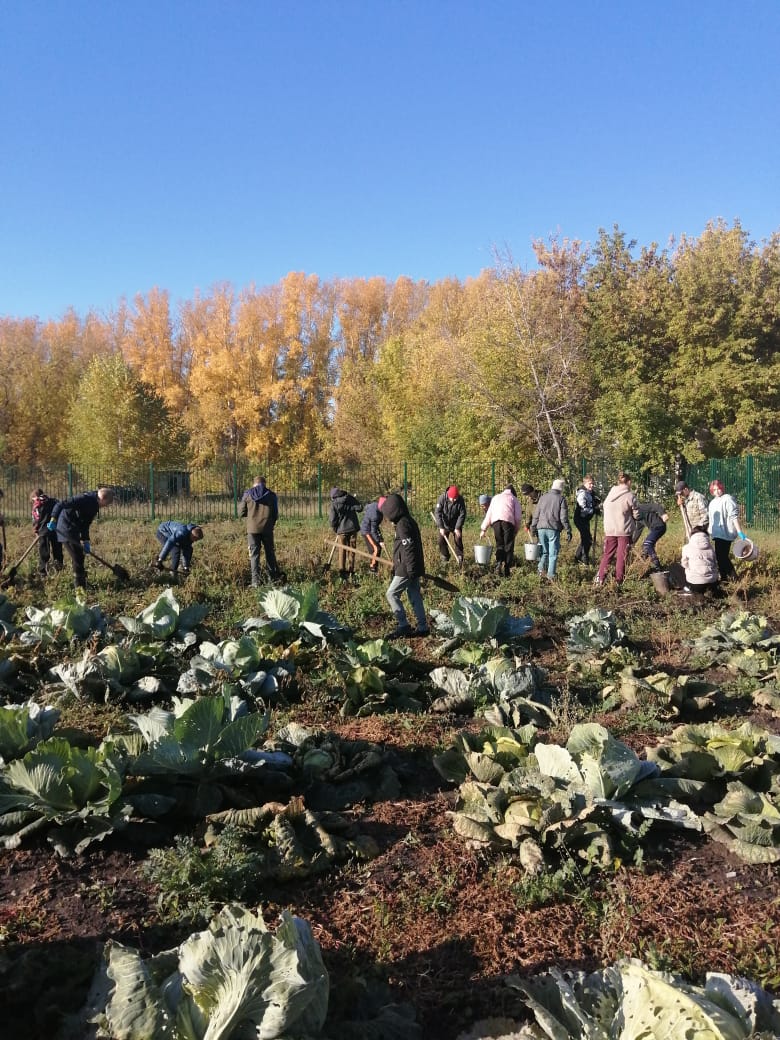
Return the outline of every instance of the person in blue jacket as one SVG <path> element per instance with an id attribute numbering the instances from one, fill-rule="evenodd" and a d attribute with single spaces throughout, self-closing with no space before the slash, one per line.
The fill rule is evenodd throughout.
<path id="1" fill-rule="evenodd" d="M 73 568 L 75 588 L 84 588 L 86 584 L 85 556 L 91 552 L 90 539 L 90 525 L 97 516 L 101 508 L 111 505 L 114 497 L 113 492 L 110 488 L 102 487 L 97 490 L 84 493 L 56 502 L 46 525 L 48 531 L 56 531 L 57 539 L 69 556 Z"/>
<path id="2" fill-rule="evenodd" d="M 162 547 L 154 565 L 159 570 L 164 570 L 164 560 L 170 555 L 171 559 L 171 569 L 174 574 L 178 572 L 180 564 L 183 575 L 189 574 L 193 552 L 193 543 L 203 538 L 203 531 L 201 527 L 193 523 L 184 523 L 171 520 L 160 523 L 155 536 Z"/>
<path id="3" fill-rule="evenodd" d="M 373 573 L 377 573 L 379 568 L 378 561 L 384 545 L 384 541 L 381 529 L 381 524 L 383 519 L 382 508 L 385 502 L 385 496 L 380 496 L 376 502 L 369 503 L 365 508 L 360 527 L 360 531 L 365 541 L 371 557 L 368 569 Z"/>

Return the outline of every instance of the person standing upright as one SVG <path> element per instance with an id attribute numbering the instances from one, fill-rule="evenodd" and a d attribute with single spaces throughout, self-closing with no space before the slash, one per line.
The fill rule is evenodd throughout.
<path id="1" fill-rule="evenodd" d="M 583 478 L 582 484 L 577 488 L 575 495 L 575 506 L 573 516 L 574 524 L 578 531 L 580 538 L 580 543 L 575 553 L 575 560 L 587 565 L 591 563 L 591 551 L 593 544 L 593 535 L 591 527 L 591 523 L 600 511 L 601 500 L 594 490 L 594 477 L 590 474 L 586 474 Z"/>
<path id="2" fill-rule="evenodd" d="M 509 577 L 514 561 L 514 548 L 516 536 L 522 523 L 521 507 L 512 485 L 507 485 L 502 492 L 496 495 L 491 499 L 482 522 L 480 532 L 480 538 L 485 536 L 489 527 L 492 527 L 496 544 L 496 573 Z"/>
<path id="3" fill-rule="evenodd" d="M 386 496 L 382 509 L 383 516 L 394 524 L 395 532 L 393 550 L 393 577 L 386 593 L 386 597 L 396 621 L 396 628 L 386 637 L 392 639 L 429 635 L 429 629 L 419 582 L 425 573 L 424 553 L 419 526 L 411 516 L 402 497 L 396 493 Z M 416 629 L 411 628 L 400 596 L 404 591 L 407 595 L 416 619 Z"/>
<path id="4" fill-rule="evenodd" d="M 360 528 L 358 513 L 363 510 L 363 505 L 356 497 L 340 488 L 334 487 L 331 491 L 331 503 L 329 511 L 329 523 L 336 536 L 337 543 L 344 548 L 339 548 L 338 555 L 338 565 L 342 579 L 354 574 L 356 557 L 355 553 L 348 551 L 357 547 L 357 534 Z"/>
<path id="5" fill-rule="evenodd" d="M 74 574 L 74 581 L 76 588 L 85 588 L 86 584 L 85 556 L 91 552 L 90 537 L 90 527 L 93 520 L 98 516 L 100 509 L 111 505 L 115 496 L 110 488 L 102 487 L 97 490 L 84 493 L 55 503 L 46 526 L 48 531 L 56 531 L 57 539 L 69 556 Z"/>
<path id="6" fill-rule="evenodd" d="M 597 576 L 593 583 L 598 586 L 603 585 L 611 563 L 615 559 L 615 581 L 620 586 L 624 579 L 628 553 L 639 516 L 638 502 L 631 488 L 631 476 L 626 473 L 621 473 L 616 484 L 610 489 L 603 503 L 604 546 Z"/>
<path id="7" fill-rule="evenodd" d="M 266 484 L 265 476 L 256 476 L 252 487 L 245 491 L 241 503 L 240 517 L 246 519 L 246 525 L 250 564 L 250 579 L 251 587 L 261 586 L 260 549 L 263 548 L 267 567 L 272 580 L 277 580 L 281 574 L 275 554 L 274 529 L 279 515 L 277 495 Z"/>
<path id="8" fill-rule="evenodd" d="M 709 484 L 709 492 L 712 497 L 708 507 L 709 533 L 713 540 L 719 573 L 722 581 L 737 577 L 730 553 L 732 543 L 738 538 L 745 541 L 746 537 L 739 520 L 739 508 L 735 499 L 725 492 L 723 481 L 716 479 Z"/>
<path id="9" fill-rule="evenodd" d="M 63 569 L 63 553 L 61 544 L 57 539 L 56 532 L 49 530 L 47 526 L 57 500 L 47 495 L 42 489 L 38 488 L 31 494 L 31 510 L 33 529 L 38 538 L 38 549 L 39 559 L 38 572 L 40 576 L 45 576 L 48 570 L 49 561 L 53 559 L 53 567 L 57 572 Z"/>
<path id="10" fill-rule="evenodd" d="M 382 508 L 386 500 L 386 496 L 380 496 L 377 500 L 366 505 L 360 527 L 360 531 L 366 543 L 367 548 L 371 556 L 368 569 L 373 573 L 377 573 L 379 569 L 378 561 L 384 546 L 384 541 L 381 529 L 381 525 L 383 518 Z"/>
<path id="11" fill-rule="evenodd" d="M 449 562 L 450 550 L 448 544 L 451 535 L 458 566 L 462 568 L 464 556 L 462 530 L 466 520 L 466 505 L 457 485 L 450 485 L 438 499 L 434 512 L 434 517 L 438 530 L 438 546 L 441 559 L 445 564 Z"/>
<path id="12" fill-rule="evenodd" d="M 704 495 L 690 488 L 684 480 L 679 480 L 675 486 L 676 500 L 687 523 L 686 528 L 686 534 L 695 527 L 701 527 L 707 531 L 709 524 L 709 516 L 707 503 Z"/>
<path id="13" fill-rule="evenodd" d="M 546 577 L 551 581 L 555 581 L 557 561 L 560 549 L 561 531 L 566 530 L 567 540 L 571 542 L 572 534 L 568 516 L 568 505 L 564 495 L 565 483 L 564 479 L 557 479 L 552 482 L 550 491 L 542 494 L 535 506 L 530 525 L 531 536 L 537 537 L 542 548 L 542 553 L 538 565 L 539 577 Z"/>

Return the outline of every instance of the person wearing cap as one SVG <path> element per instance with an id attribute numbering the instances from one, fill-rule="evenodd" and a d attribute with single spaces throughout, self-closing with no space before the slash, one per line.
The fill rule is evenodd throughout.
<path id="1" fill-rule="evenodd" d="M 632 477 L 627 473 L 621 472 L 615 485 L 611 488 L 603 502 L 603 518 L 604 540 L 602 555 L 594 585 L 602 586 L 612 562 L 615 559 L 615 580 L 617 585 L 621 585 L 624 579 L 627 559 L 632 537 L 639 519 L 639 505 L 636 497 L 631 488 Z"/>
<path id="2" fill-rule="evenodd" d="M 485 537 L 488 528 L 492 527 L 496 544 L 496 573 L 509 577 L 514 560 L 514 547 L 516 536 L 522 522 L 522 512 L 513 485 L 507 485 L 502 492 L 496 495 L 491 499 L 481 525 L 480 538 Z"/>
<path id="3" fill-rule="evenodd" d="M 709 525 L 709 533 L 713 540 L 720 578 L 724 581 L 736 577 L 736 571 L 732 562 L 730 552 L 732 544 L 737 538 L 745 540 L 746 536 L 740 525 L 739 516 L 739 508 L 735 499 L 725 492 L 724 483 L 718 479 L 713 479 L 709 486 L 709 492 L 712 497 L 708 507 Z"/>
<path id="4" fill-rule="evenodd" d="M 364 539 L 371 558 L 368 569 L 373 573 L 377 573 L 379 568 L 378 561 L 384 546 L 384 541 L 381 529 L 381 524 L 383 519 L 382 508 L 386 500 L 386 496 L 380 496 L 377 500 L 366 505 L 360 527 L 360 532 Z"/>
<path id="5" fill-rule="evenodd" d="M 568 515 L 568 504 L 563 493 L 565 489 L 565 480 L 557 479 L 552 482 L 550 491 L 542 494 L 535 506 L 530 525 L 531 534 L 538 539 L 543 551 L 538 566 L 539 576 L 554 582 L 556 576 L 557 561 L 560 549 L 561 531 L 566 530 L 568 542 L 573 538 Z"/>
<path id="6" fill-rule="evenodd" d="M 454 551 L 459 567 L 463 565 L 464 554 L 462 530 L 466 519 L 466 505 L 457 485 L 450 485 L 439 498 L 434 511 L 434 517 L 438 530 L 438 546 L 441 558 L 444 563 L 448 563 L 450 550 L 447 546 L 451 535 L 454 546 Z"/>
<path id="7" fill-rule="evenodd" d="M 675 485 L 676 500 L 684 517 L 686 533 L 695 527 L 701 527 L 707 530 L 709 523 L 708 506 L 704 495 L 690 488 L 684 480 L 679 480 Z"/>
<path id="8" fill-rule="evenodd" d="M 591 561 L 590 554 L 593 543 L 593 535 L 591 529 L 591 522 L 600 512 L 601 498 L 594 492 L 594 479 L 591 474 L 587 474 L 583 477 L 582 484 L 576 489 L 573 520 L 580 537 L 580 544 L 575 553 L 575 561 L 589 565 Z"/>

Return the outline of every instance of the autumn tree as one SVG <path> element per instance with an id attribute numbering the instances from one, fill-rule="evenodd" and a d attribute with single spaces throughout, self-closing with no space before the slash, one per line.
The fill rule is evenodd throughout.
<path id="1" fill-rule="evenodd" d="M 186 448 L 181 429 L 166 407 L 160 396 L 139 379 L 117 354 L 94 357 L 79 383 L 69 411 L 67 447 L 70 459 L 79 465 L 99 468 L 102 479 L 121 480 L 125 474 L 136 472 L 140 463 L 151 463 L 164 468 L 178 468 L 183 464 Z"/>
<path id="2" fill-rule="evenodd" d="M 122 305 L 116 318 L 118 339 L 124 360 L 144 382 L 158 393 L 172 414 L 183 415 L 188 401 L 187 379 L 190 359 L 185 339 L 180 335 L 171 312 L 168 292 L 155 287 L 145 296 L 140 294 L 135 297 L 132 309 Z"/>
<path id="3" fill-rule="evenodd" d="M 536 455 L 562 472 L 589 442 L 592 392 L 587 357 L 584 325 L 584 300 L 581 283 L 586 256 L 578 243 L 552 241 L 549 246 L 537 241 L 534 246 L 539 268 L 525 272 L 507 256 L 499 256 L 495 266 L 482 280 L 481 306 L 474 314 L 469 334 L 463 339 L 463 365 L 472 391 L 473 407 L 501 430 L 504 442 L 520 455 Z"/>

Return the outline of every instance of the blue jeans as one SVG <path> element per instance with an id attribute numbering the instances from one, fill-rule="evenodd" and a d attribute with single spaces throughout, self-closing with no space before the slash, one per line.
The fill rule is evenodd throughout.
<path id="1" fill-rule="evenodd" d="M 418 629 L 428 629 L 428 624 L 420 588 L 420 577 L 411 578 L 394 576 L 386 592 L 386 597 L 399 628 L 405 629 L 410 627 L 407 618 L 405 609 L 401 601 L 401 595 L 405 591 L 414 612 Z"/>
<path id="2" fill-rule="evenodd" d="M 555 577 L 557 561 L 560 548 L 560 538 L 561 532 L 557 530 L 539 528 L 537 532 L 539 542 L 542 547 L 542 555 L 539 562 L 538 569 L 540 576 L 546 573 L 549 578 Z"/>

